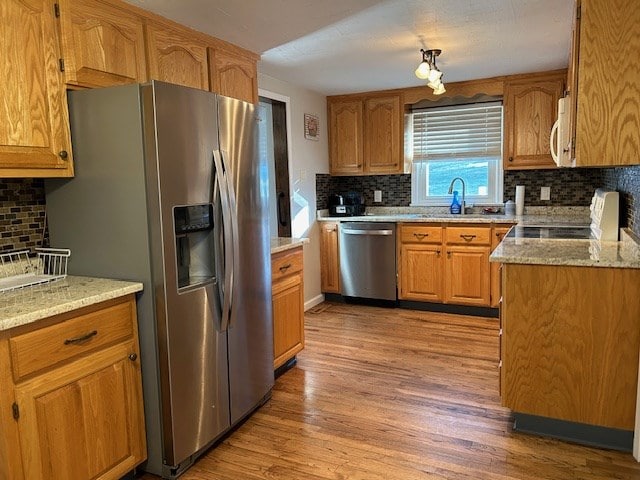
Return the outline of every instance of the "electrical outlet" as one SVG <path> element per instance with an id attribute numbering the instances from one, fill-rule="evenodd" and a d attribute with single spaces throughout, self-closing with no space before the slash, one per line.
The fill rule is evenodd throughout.
<path id="1" fill-rule="evenodd" d="M 550 200 L 550 187 L 541 187 L 540 192 L 540 200 L 546 200 L 546 201 Z"/>
<path id="2" fill-rule="evenodd" d="M 382 191 L 380 190 L 375 190 L 374 193 L 374 202 L 380 203 L 381 201 L 382 203 Z"/>

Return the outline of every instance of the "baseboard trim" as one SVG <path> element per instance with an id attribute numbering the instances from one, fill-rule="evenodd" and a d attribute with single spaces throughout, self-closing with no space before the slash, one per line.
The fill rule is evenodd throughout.
<path id="1" fill-rule="evenodd" d="M 317 296 L 304 303 L 304 311 L 306 311 L 325 301 L 325 295 L 321 294 Z"/>

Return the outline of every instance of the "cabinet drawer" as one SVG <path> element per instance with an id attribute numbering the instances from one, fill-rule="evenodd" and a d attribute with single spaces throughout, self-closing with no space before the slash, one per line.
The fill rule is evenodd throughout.
<path id="1" fill-rule="evenodd" d="M 136 306 L 131 300 L 105 308 L 84 314 L 66 321 L 16 336 L 9 341 L 15 381 L 35 372 L 78 357 L 86 353 L 131 337 L 133 333 L 133 310 Z"/>
<path id="2" fill-rule="evenodd" d="M 421 225 L 402 225 L 400 235 L 401 243 L 441 243 L 442 239 L 442 227 L 430 225 L 425 226 Z"/>
<path id="3" fill-rule="evenodd" d="M 476 245 L 490 245 L 491 239 L 491 228 L 485 227 L 447 227 L 445 230 L 445 238 L 447 244 Z"/>
<path id="4" fill-rule="evenodd" d="M 302 247 L 294 250 L 278 253 L 272 257 L 272 281 L 275 281 L 293 273 L 301 271 L 303 267 L 303 258 Z"/>

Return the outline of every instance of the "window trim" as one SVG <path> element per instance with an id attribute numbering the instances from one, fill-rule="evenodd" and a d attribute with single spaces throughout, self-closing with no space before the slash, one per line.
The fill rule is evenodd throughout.
<path id="1" fill-rule="evenodd" d="M 501 129 L 499 147 L 499 151 L 491 155 L 486 154 L 482 155 L 475 153 L 467 155 L 458 153 L 450 155 L 439 153 L 432 158 L 415 160 L 413 155 L 414 135 L 414 113 L 423 112 L 432 108 L 416 110 L 408 115 L 407 128 L 407 137 L 405 144 L 408 159 L 411 163 L 411 206 L 450 206 L 451 196 L 426 196 L 427 174 L 419 171 L 427 168 L 430 163 L 434 162 L 471 159 L 479 159 L 486 158 L 489 162 L 489 191 L 487 196 L 465 195 L 467 206 L 471 204 L 488 206 L 493 205 L 502 205 L 504 191 L 504 170 L 502 160 L 504 125 L 503 119 L 504 111 L 502 107 L 500 123 Z M 490 104 L 504 106 L 501 101 L 471 103 L 462 105 L 433 107 L 439 110 L 452 110 L 468 108 L 475 105 L 479 106 Z M 458 181 L 455 187 L 461 194 L 461 186 Z"/>

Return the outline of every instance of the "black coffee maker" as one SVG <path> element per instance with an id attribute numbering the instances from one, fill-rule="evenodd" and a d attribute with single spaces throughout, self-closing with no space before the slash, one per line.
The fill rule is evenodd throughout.
<path id="1" fill-rule="evenodd" d="M 329 212 L 331 216 L 360 216 L 365 214 L 365 208 L 364 197 L 361 193 L 355 192 L 348 192 L 346 193 L 329 195 Z"/>

